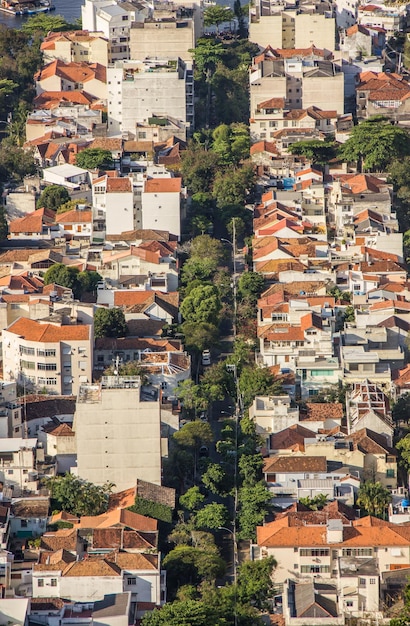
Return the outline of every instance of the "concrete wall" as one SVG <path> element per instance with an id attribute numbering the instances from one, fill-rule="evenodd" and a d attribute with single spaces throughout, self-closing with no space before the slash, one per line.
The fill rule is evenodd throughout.
<path id="1" fill-rule="evenodd" d="M 167 58 L 180 58 L 187 61 L 192 61 L 192 55 L 189 50 L 195 48 L 195 34 L 192 20 L 187 19 L 180 22 L 144 22 L 136 24 L 130 29 L 130 59 L 142 60 L 148 57 Z M 177 27 L 181 22 L 186 23 L 186 27 Z"/>

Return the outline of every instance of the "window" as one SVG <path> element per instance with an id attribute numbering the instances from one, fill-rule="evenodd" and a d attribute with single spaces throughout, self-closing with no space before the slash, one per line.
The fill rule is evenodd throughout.
<path id="1" fill-rule="evenodd" d="M 51 585 L 52 587 L 56 587 L 57 585 L 57 579 L 53 578 L 52 580 L 51 578 Z"/>
<path id="2" fill-rule="evenodd" d="M 329 549 L 301 549 L 300 552 L 300 556 L 316 557 L 320 557 L 329 556 Z"/>
<path id="3" fill-rule="evenodd" d="M 298 553 L 296 552 L 298 552 L 298 547 L 294 547 L 294 552 Z"/>
<path id="4" fill-rule="evenodd" d="M 295 570 L 299 568 L 299 565 L 298 564 L 294 564 L 294 568 Z"/>
<path id="5" fill-rule="evenodd" d="M 57 366 L 56 363 L 37 363 L 37 368 L 38 370 L 47 371 L 55 371 L 57 370 Z"/>
<path id="6" fill-rule="evenodd" d="M 370 578 L 370 585 L 375 585 L 376 583 L 376 579 L 374 578 Z"/>
<path id="7" fill-rule="evenodd" d="M 54 349 L 37 349 L 37 356 L 44 357 L 55 357 L 56 355 L 56 350 Z"/>
<path id="8" fill-rule="evenodd" d="M 39 377 L 37 382 L 38 382 L 39 385 L 57 385 L 57 379 L 55 378 L 43 378 Z"/>
<path id="9" fill-rule="evenodd" d="M 386 477 L 389 478 L 394 478 L 395 476 L 395 470 L 393 469 L 387 469 L 386 472 Z"/>
<path id="10" fill-rule="evenodd" d="M 314 573 L 318 574 L 323 573 L 329 573 L 330 571 L 330 567 L 326 565 L 302 565 L 301 568 L 301 573 Z"/>
<path id="11" fill-rule="evenodd" d="M 366 579 L 363 578 L 359 578 L 359 586 L 365 587 L 366 585 Z"/>
<path id="12" fill-rule="evenodd" d="M 20 520 L 20 524 L 21 528 L 27 528 L 27 520 L 22 520 L 24 519 Z"/>
<path id="13" fill-rule="evenodd" d="M 35 352 L 34 348 L 22 346 L 20 344 L 20 354 L 25 355 L 33 355 L 34 357 Z"/>
<path id="14" fill-rule="evenodd" d="M 24 360 L 20 360 L 20 365 L 21 369 L 35 369 L 35 363 L 30 361 Z"/>
<path id="15" fill-rule="evenodd" d="M 366 556 L 367 557 L 371 557 L 373 556 L 373 552 L 372 548 L 344 548 L 342 551 L 342 556 L 345 557 L 358 557 L 356 556 L 362 557 Z"/>
<path id="16" fill-rule="evenodd" d="M 12 475 L 14 474 L 14 470 L 10 469 L 8 470 L 7 471 L 8 475 Z"/>
<path id="17" fill-rule="evenodd" d="M 44 587 L 44 579 L 40 578 L 38 580 L 38 587 Z"/>
<path id="18" fill-rule="evenodd" d="M 136 578 L 132 577 L 134 578 L 127 578 L 127 584 L 130 585 L 136 585 Z"/>
<path id="19" fill-rule="evenodd" d="M 347 600 L 346 603 L 346 607 L 353 607 L 353 601 L 351 600 Z"/>

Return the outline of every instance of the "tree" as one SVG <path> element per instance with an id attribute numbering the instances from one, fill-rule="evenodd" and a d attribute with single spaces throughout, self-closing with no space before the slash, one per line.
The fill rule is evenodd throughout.
<path id="1" fill-rule="evenodd" d="M 228 523 L 228 511 L 225 505 L 214 502 L 205 506 L 198 511 L 195 516 L 195 524 L 196 528 L 205 529 L 211 529 L 215 530 Z"/>
<path id="2" fill-rule="evenodd" d="M 243 400 L 245 407 L 249 407 L 257 395 L 281 395 L 283 392 L 282 384 L 274 379 L 273 375 L 267 367 L 260 368 L 256 367 L 248 366 L 243 369 L 239 379 L 239 389 L 243 396 Z"/>
<path id="3" fill-rule="evenodd" d="M 400 463 L 405 469 L 408 473 L 410 470 L 410 435 L 408 434 L 396 443 L 396 449 L 398 450 L 400 457 Z"/>
<path id="4" fill-rule="evenodd" d="M 208 151 L 197 145 L 190 144 L 188 149 L 182 153 L 181 171 L 184 183 L 193 194 L 202 193 L 207 193 L 211 191 L 213 182 L 219 166 L 219 156 L 212 151 Z"/>
<path id="5" fill-rule="evenodd" d="M 358 493 L 357 504 L 369 515 L 384 518 L 388 507 L 392 499 L 392 495 L 390 491 L 379 482 L 374 483 L 372 482 L 366 482 L 361 485 Z"/>
<path id="6" fill-rule="evenodd" d="M 220 241 L 205 234 L 206 235 L 199 235 L 192 240 L 190 247 L 190 258 L 201 258 L 206 257 L 213 261 L 215 268 L 223 264 L 226 258 L 226 253 L 224 247 Z"/>
<path id="7" fill-rule="evenodd" d="M 328 504 L 328 496 L 322 493 L 310 498 L 309 496 L 299 499 L 300 502 L 309 509 L 314 511 L 321 510 Z"/>
<path id="8" fill-rule="evenodd" d="M 44 190 L 40 196 L 37 202 L 37 208 L 45 208 L 53 210 L 57 210 L 60 206 L 70 201 L 70 196 L 66 188 L 62 186 L 58 185 L 48 185 Z"/>
<path id="9" fill-rule="evenodd" d="M 31 36 L 36 35 L 46 36 L 48 32 L 58 32 L 72 29 L 74 25 L 69 23 L 60 15 L 52 15 L 43 13 L 39 13 L 31 17 L 25 22 L 23 24 L 21 28 L 23 32 Z"/>
<path id="10" fill-rule="evenodd" d="M 225 563 L 218 554 L 213 551 L 199 549 L 191 546 L 179 545 L 169 552 L 163 561 L 164 567 L 167 571 L 169 579 L 175 589 L 184 584 L 198 584 L 203 580 L 208 580 L 212 581 L 225 573 Z"/>
<path id="11" fill-rule="evenodd" d="M 77 281 L 78 285 L 77 289 L 82 293 L 86 292 L 94 294 L 96 291 L 98 283 L 102 280 L 101 276 L 98 272 L 91 270 L 92 271 L 86 270 L 78 273 L 77 277 Z"/>
<path id="12" fill-rule="evenodd" d="M 199 421 L 189 422 L 186 424 L 178 431 L 173 434 L 173 439 L 182 447 L 199 449 L 202 445 L 209 444 L 213 441 L 213 435 L 212 430 L 209 424 L 198 420 Z"/>
<path id="13" fill-rule="evenodd" d="M 52 284 L 56 284 L 66 288 L 74 290 L 77 284 L 79 272 L 78 268 L 72 266 L 68 266 L 62 263 L 56 263 L 49 268 L 46 272 L 44 276 L 44 284 L 47 285 Z"/>
<path id="14" fill-rule="evenodd" d="M 272 496 L 263 480 L 252 486 L 244 486 L 239 489 L 238 497 L 239 507 L 238 517 L 239 519 L 239 532 L 238 534 L 241 539 L 256 540 L 256 527 L 262 524 L 265 518 L 271 509 L 271 504 Z"/>
<path id="15" fill-rule="evenodd" d="M 211 5 L 206 8 L 204 12 L 204 25 L 207 27 L 215 25 L 219 33 L 219 26 L 223 23 L 232 21 L 234 17 L 234 13 L 229 8 L 223 7 L 219 5 Z"/>
<path id="16" fill-rule="evenodd" d="M 253 165 L 245 165 L 241 168 L 233 171 L 226 172 L 222 171 L 218 173 L 215 179 L 212 192 L 219 209 L 229 206 L 236 205 L 244 205 L 249 194 L 255 182 L 255 173 Z"/>
<path id="17" fill-rule="evenodd" d="M 87 205 L 87 201 L 88 202 L 85 198 L 80 198 L 82 199 L 76 199 L 70 200 L 62 205 L 57 209 L 57 214 L 62 214 L 69 211 L 77 209 L 78 205 Z"/>
<path id="18" fill-rule="evenodd" d="M 83 516 L 99 515 L 107 510 L 109 493 L 110 494 L 115 484 L 108 483 L 102 486 L 98 486 L 85 480 L 76 477 L 72 474 L 67 474 L 64 476 L 60 476 L 44 479 L 45 488 L 49 489 L 53 507 L 58 510 L 65 511 L 74 515 Z"/>
<path id="19" fill-rule="evenodd" d="M 185 347 L 196 352 L 201 352 L 207 348 L 211 348 L 217 344 L 219 337 L 219 332 L 217 326 L 211 323 L 202 323 L 188 322 L 189 321 L 183 323 L 181 328 L 185 338 Z"/>
<path id="20" fill-rule="evenodd" d="M 249 604 L 257 608 L 262 611 L 267 611 L 270 607 L 269 599 L 271 600 L 274 590 L 272 575 L 277 564 L 273 556 L 255 561 L 248 561 L 239 567 L 237 591 L 238 601 L 242 604 Z"/>
<path id="21" fill-rule="evenodd" d="M 262 470 L 264 462 L 262 457 L 259 453 L 257 454 L 242 454 L 239 459 L 238 464 L 239 473 L 244 485 L 254 485 L 262 479 Z"/>
<path id="22" fill-rule="evenodd" d="M 36 167 L 34 162 L 32 150 L 26 151 L 15 145 L 6 144 L 6 139 L 0 143 L 0 180 L 4 182 L 14 179 L 20 182 L 24 177 L 35 173 Z"/>
<path id="23" fill-rule="evenodd" d="M 86 148 L 76 155 L 76 165 L 81 168 L 91 170 L 100 168 L 109 169 L 113 166 L 113 159 L 111 151 L 99 148 Z"/>
<path id="24" fill-rule="evenodd" d="M 212 146 L 212 150 L 219 155 L 220 162 L 226 166 L 237 165 L 242 161 L 249 158 L 250 144 L 250 138 L 249 127 L 242 123 L 235 123 L 230 125 L 224 124 L 219 125 L 213 132 L 212 136 L 213 140 Z"/>
<path id="25" fill-rule="evenodd" d="M 146 612 L 142 621 L 142 626 L 208 626 L 210 615 L 209 609 L 204 602 L 192 599 L 188 599 L 183 601 L 168 602 L 160 610 L 148 611 Z M 171 562 L 171 567 L 175 564 Z"/>
<path id="26" fill-rule="evenodd" d="M 332 141 L 307 140 L 305 141 L 295 142 L 289 146 L 289 152 L 294 155 L 300 155 L 305 157 L 314 164 L 317 164 L 323 166 L 330 163 L 328 162 L 336 157 L 336 144 Z"/>
<path id="27" fill-rule="evenodd" d="M 179 398 L 184 409 L 189 412 L 192 411 L 196 414 L 198 412 L 207 408 L 207 401 L 202 392 L 201 386 L 194 383 L 191 378 L 180 382 L 179 382 L 175 391 L 175 395 Z"/>
<path id="28" fill-rule="evenodd" d="M 217 324 L 219 313 L 221 309 L 221 304 L 219 296 L 218 289 L 212 285 L 205 285 L 194 288 L 183 301 L 180 308 L 180 312 L 187 322 L 200 323 Z"/>
<path id="29" fill-rule="evenodd" d="M 202 482 L 205 487 L 214 494 L 222 496 L 226 496 L 230 492 L 233 487 L 232 475 L 228 475 L 219 463 L 210 463 L 205 471 L 202 475 Z"/>
<path id="30" fill-rule="evenodd" d="M 410 416 L 410 392 L 400 396 L 393 406 L 392 415 L 393 420 L 398 424 L 402 422 L 408 423 Z"/>
<path id="31" fill-rule="evenodd" d="M 339 150 L 339 157 L 347 162 L 356 162 L 359 170 L 374 171 L 382 171 L 389 167 L 394 159 L 400 159 L 410 154 L 410 145 L 408 131 L 396 125 L 392 125 L 390 121 L 380 116 L 376 116 L 362 122 L 352 129 L 349 139 L 343 144 Z"/>
<path id="32" fill-rule="evenodd" d="M 265 282 L 264 276 L 257 272 L 248 271 L 241 274 L 238 283 L 238 290 L 239 296 L 243 299 L 247 299 L 250 303 L 255 304 L 260 296 L 264 288 Z"/>
<path id="33" fill-rule="evenodd" d="M 127 327 L 124 314 L 122 309 L 115 307 L 110 309 L 101 307 L 95 311 L 94 318 L 94 332 L 95 338 L 112 337 L 116 338 L 123 337 L 127 334 Z"/>
<path id="34" fill-rule="evenodd" d="M 181 495 L 179 499 L 180 504 L 186 509 L 190 511 L 193 511 L 197 509 L 201 506 L 205 499 L 204 495 L 202 495 L 198 486 L 193 486 L 184 493 L 186 494 Z"/>

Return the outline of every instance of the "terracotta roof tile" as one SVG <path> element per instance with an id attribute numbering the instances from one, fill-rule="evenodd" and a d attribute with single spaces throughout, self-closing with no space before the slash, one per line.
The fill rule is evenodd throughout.
<path id="1" fill-rule="evenodd" d="M 181 193 L 181 178 L 153 178 L 155 179 L 150 179 L 145 182 L 145 187 L 144 189 L 145 193 Z"/>
<path id="2" fill-rule="evenodd" d="M 327 472 L 327 464 L 326 457 L 314 457 L 290 455 L 284 456 L 276 456 L 271 458 L 265 459 L 263 470 L 264 473 L 275 473 L 314 472 Z"/>
<path id="3" fill-rule="evenodd" d="M 41 323 L 37 321 L 26 318 L 19 318 L 8 327 L 7 331 L 17 335 L 28 341 L 50 343 L 62 341 L 89 341 L 91 330 L 91 326 L 87 325 L 66 325 L 58 326 L 48 323 Z"/>
<path id="4" fill-rule="evenodd" d="M 64 213 L 58 214 L 55 219 L 56 223 L 66 224 L 77 223 L 92 223 L 92 210 L 78 210 L 74 209 Z"/>
<path id="5" fill-rule="evenodd" d="M 315 438 L 315 432 L 304 427 L 299 424 L 295 424 L 290 427 L 279 432 L 271 435 L 270 440 L 270 450 L 283 450 L 287 449 L 304 451 L 305 438 Z"/>
<path id="6" fill-rule="evenodd" d="M 343 405 L 340 403 L 306 403 L 306 414 L 302 417 L 303 421 L 319 421 L 329 419 L 334 419 L 338 420 L 343 418 Z"/>

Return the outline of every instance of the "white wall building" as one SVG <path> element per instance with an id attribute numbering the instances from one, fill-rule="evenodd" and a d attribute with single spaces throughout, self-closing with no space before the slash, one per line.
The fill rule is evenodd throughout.
<path id="1" fill-rule="evenodd" d="M 181 122 L 193 125 L 194 121 L 194 109 L 193 105 L 194 93 L 192 64 L 182 61 L 179 57 L 174 59 L 135 61 L 117 61 L 111 67 L 107 68 L 108 106 L 108 134 L 112 136 L 128 133 L 134 138 L 136 133 L 136 123 L 147 123 L 152 119 L 172 117 Z"/>

